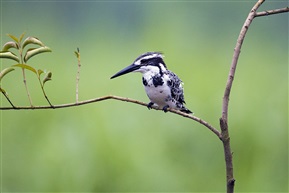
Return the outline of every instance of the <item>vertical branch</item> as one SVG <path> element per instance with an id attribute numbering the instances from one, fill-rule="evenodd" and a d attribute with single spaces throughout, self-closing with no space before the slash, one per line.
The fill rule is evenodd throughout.
<path id="1" fill-rule="evenodd" d="M 31 107 L 33 107 L 32 99 L 31 98 L 28 88 L 27 84 L 26 79 L 25 69 L 23 67 L 22 69 L 23 80 L 25 87 L 26 91 L 29 101 Z M 21 44 L 21 39 L 19 43 L 17 40 L 17 43 L 19 48 L 19 52 L 21 63 L 24 64 L 23 61 L 22 50 L 23 52 Z"/>
<path id="2" fill-rule="evenodd" d="M 235 181 L 233 173 L 233 167 L 232 154 L 230 144 L 230 139 L 228 127 L 228 112 L 229 98 L 234 78 L 238 60 L 243 42 L 248 29 L 254 18 L 257 10 L 265 0 L 258 0 L 258 2 L 254 5 L 249 14 L 242 27 L 235 47 L 232 61 L 231 66 L 229 73 L 225 90 L 223 98 L 222 115 L 220 119 L 220 124 L 222 136 L 222 140 L 224 149 L 225 160 L 226 164 L 226 169 L 227 189 L 227 193 L 233 193 L 234 189 Z"/>
<path id="3" fill-rule="evenodd" d="M 26 69 L 22 68 L 23 80 L 27 94 L 31 107 L 33 107 L 32 99 L 31 98 L 28 88 L 26 81 L 26 77 L 25 70 Z"/>
<path id="4" fill-rule="evenodd" d="M 75 53 L 78 60 L 78 66 L 76 78 L 76 103 L 80 102 L 79 101 L 79 90 L 78 86 L 79 87 L 80 71 L 81 66 L 80 59 L 80 52 L 78 47 L 76 52 L 75 50 Z"/>

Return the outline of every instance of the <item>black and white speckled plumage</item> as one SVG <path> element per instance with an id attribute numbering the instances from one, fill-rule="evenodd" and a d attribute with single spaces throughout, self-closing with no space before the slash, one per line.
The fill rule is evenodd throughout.
<path id="1" fill-rule="evenodd" d="M 136 59 L 133 64 L 122 70 L 113 76 L 112 78 L 125 74 L 129 72 L 141 72 L 143 76 L 142 81 L 146 92 L 151 102 L 148 104 L 148 108 L 151 108 L 152 105 L 156 104 L 166 112 L 168 108 L 172 108 L 180 110 L 187 113 L 193 113 L 184 106 L 185 103 L 183 91 L 183 82 L 179 79 L 177 75 L 167 69 L 166 64 L 164 63 L 162 54 L 158 52 L 148 52 L 143 54 Z"/>

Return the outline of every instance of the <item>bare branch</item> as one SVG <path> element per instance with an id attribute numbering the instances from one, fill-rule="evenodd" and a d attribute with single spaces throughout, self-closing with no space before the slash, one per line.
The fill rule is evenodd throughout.
<path id="1" fill-rule="evenodd" d="M 265 11 L 259 12 L 256 13 L 254 17 L 266 16 L 276 14 L 282 13 L 289 12 L 289 7 L 284 7 L 286 8 L 283 8 L 272 10 Z"/>
<path id="2" fill-rule="evenodd" d="M 28 110 L 47 109 L 54 109 L 72 107 L 79 106 L 92 103 L 98 102 L 110 99 L 133 103 L 147 107 L 147 103 L 142 102 L 137 100 L 123 97 L 116 96 L 110 95 L 106 95 L 108 96 L 105 96 L 88 100 L 72 103 L 58 105 L 48 106 L 36 106 L 30 107 L 32 106 L 16 107 L 0 107 L 0 110 L 10 110 L 14 109 L 21 110 Z M 221 133 L 207 122 L 195 116 L 173 109 L 168 109 L 168 111 L 193 120 L 198 122 L 206 127 L 210 130 L 221 139 Z M 157 110 L 161 110 L 163 109 L 153 106 L 152 107 L 153 109 Z"/>
<path id="3" fill-rule="evenodd" d="M 235 75 L 235 71 L 237 66 L 237 64 L 241 49 L 244 39 L 249 27 L 253 20 L 257 9 L 258 9 L 265 0 L 259 0 L 254 6 L 251 10 L 248 16 L 243 25 L 238 38 L 237 41 L 236 47 L 235 47 L 232 61 L 228 78 L 224 95 L 223 100 L 222 114 L 222 118 L 225 120 L 227 120 L 228 113 L 228 109 L 229 97 L 233 81 Z"/>
<path id="4" fill-rule="evenodd" d="M 222 136 L 220 132 L 208 123 L 205 121 L 197 117 L 190 114 L 185 113 L 174 109 L 169 109 L 169 111 L 182 116 L 188 118 L 189 118 L 193 120 L 198 122 L 206 127 L 219 137 L 219 139 L 222 139 Z M 162 109 L 158 109 L 156 110 L 160 110 Z"/>
<path id="5" fill-rule="evenodd" d="M 220 119 L 220 125 L 221 129 L 222 139 L 221 139 L 223 143 L 225 160 L 226 164 L 226 169 L 227 189 L 227 193 L 233 193 L 234 189 L 235 181 L 233 173 L 233 163 L 231 150 L 230 143 L 230 139 L 228 127 L 228 110 L 229 98 L 234 78 L 238 60 L 243 42 L 246 34 L 250 25 L 252 22 L 256 14 L 256 11 L 261 5 L 265 0 L 258 0 L 258 2 L 254 5 L 246 19 L 242 27 L 235 47 L 232 61 L 228 77 L 224 94 L 223 99 L 222 113 L 222 117 Z"/>

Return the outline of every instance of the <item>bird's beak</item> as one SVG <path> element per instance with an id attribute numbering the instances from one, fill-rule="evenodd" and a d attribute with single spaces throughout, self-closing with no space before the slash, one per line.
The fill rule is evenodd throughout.
<path id="1" fill-rule="evenodd" d="M 112 76 L 111 79 L 115 78 L 119 76 L 123 75 L 136 70 L 140 68 L 140 65 L 137 65 L 133 64 L 129 66 L 128 66 L 115 74 L 115 75 Z"/>

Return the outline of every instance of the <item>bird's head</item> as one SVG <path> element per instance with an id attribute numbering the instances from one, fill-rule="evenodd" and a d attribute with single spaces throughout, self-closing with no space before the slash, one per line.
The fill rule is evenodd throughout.
<path id="1" fill-rule="evenodd" d="M 118 72 L 110 78 L 112 79 L 122 75 L 126 74 L 130 72 L 141 72 L 142 74 L 147 73 L 151 73 L 155 74 L 159 73 L 162 74 L 165 70 L 166 72 L 166 66 L 163 60 L 163 56 L 161 53 L 157 52 L 148 52 L 146 53 L 141 55 L 130 65 Z"/>

